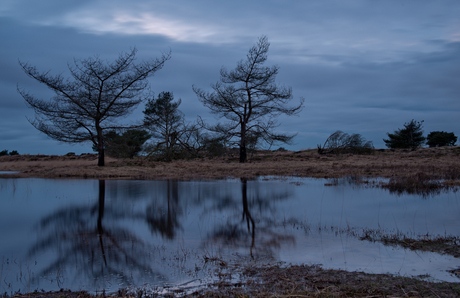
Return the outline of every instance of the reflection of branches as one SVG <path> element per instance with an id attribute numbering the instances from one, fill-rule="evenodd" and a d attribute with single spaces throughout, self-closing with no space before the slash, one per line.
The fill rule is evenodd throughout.
<path id="1" fill-rule="evenodd" d="M 167 181 L 167 185 L 166 198 L 167 199 L 166 206 L 161 206 L 161 202 L 157 200 L 156 203 L 157 204 L 153 203 L 147 207 L 146 214 L 146 218 L 149 228 L 152 233 L 159 232 L 163 236 L 169 239 L 173 239 L 175 237 L 177 229 L 181 227 L 178 218 L 182 212 L 179 205 L 178 182 L 176 181 Z"/>
<path id="2" fill-rule="evenodd" d="M 255 224 L 254 219 L 253 219 L 249 210 L 247 198 L 247 179 L 242 178 L 244 179 L 241 179 L 242 183 L 242 190 L 243 210 L 243 222 L 246 217 L 248 232 L 250 232 L 251 231 L 250 224 L 252 224 L 252 240 L 250 252 L 252 258 L 253 256 L 253 252 L 255 237 Z"/>
<path id="3" fill-rule="evenodd" d="M 273 213 L 274 209 L 269 202 L 275 199 L 288 198 L 288 193 L 282 194 L 270 193 L 271 197 L 265 197 L 265 203 L 262 203 L 257 190 L 251 199 L 253 200 L 248 199 L 247 179 L 241 179 L 241 189 L 243 210 L 242 215 L 242 220 L 235 223 L 231 221 L 239 217 L 231 217 L 225 226 L 217 227 L 214 231 L 208 238 L 207 242 L 214 243 L 220 243 L 225 246 L 230 246 L 240 248 L 245 247 L 249 248 L 250 256 L 254 259 L 254 250 L 257 250 L 258 254 L 273 257 L 273 248 L 279 248 L 282 242 L 294 242 L 294 237 L 274 232 L 271 225 L 272 222 L 271 218 L 277 215 Z M 256 220 L 250 210 L 254 205 L 255 200 L 258 204 L 260 216 Z M 228 202 L 224 205 L 235 210 L 242 210 L 235 204 L 230 204 Z M 267 212 L 272 210 L 271 215 L 263 217 L 262 214 Z M 241 227 L 241 223 L 247 225 L 247 231 Z M 223 206 L 218 204 L 217 207 L 220 208 Z M 256 221 L 259 227 L 256 228 Z"/>
<path id="4" fill-rule="evenodd" d="M 100 279 L 115 276 L 125 282 L 132 282 L 134 278 L 133 274 L 127 275 L 129 271 L 144 274 L 154 273 L 148 265 L 149 253 L 145 243 L 131 232 L 126 229 L 114 226 L 106 227 L 107 223 L 103 223 L 104 216 L 110 215 L 109 218 L 118 213 L 125 213 L 125 210 L 116 212 L 112 209 L 105 208 L 105 180 L 100 180 L 99 185 L 99 192 L 98 203 L 92 207 L 83 207 L 75 206 L 62 209 L 42 219 L 40 223 L 40 229 L 46 233 L 29 251 L 29 256 L 38 255 L 47 251 L 56 252 L 58 257 L 42 271 L 40 275 L 47 275 L 63 268 L 77 268 L 76 276 L 82 275 L 96 282 Z M 97 214 L 97 218 L 93 217 Z"/>

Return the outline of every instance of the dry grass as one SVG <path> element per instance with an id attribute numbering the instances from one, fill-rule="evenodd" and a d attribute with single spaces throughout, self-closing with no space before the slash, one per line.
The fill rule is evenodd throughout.
<path id="1" fill-rule="evenodd" d="M 97 156 L 93 154 L 78 156 L 54 156 L 36 155 L 4 156 L 0 158 L 0 171 L 21 171 L 9 177 L 73 178 L 118 179 L 168 179 L 191 180 L 231 178 L 249 178 L 261 176 L 292 176 L 322 178 L 337 178 L 350 176 L 395 178 L 422 175 L 431 179 L 446 179 L 448 185 L 457 185 L 460 178 L 460 147 L 446 147 L 444 148 L 424 148 L 413 151 L 407 150 L 374 150 L 373 154 L 367 155 L 320 155 L 314 150 L 307 150 L 295 152 L 289 151 L 283 152 L 261 151 L 254 155 L 248 163 L 242 164 L 238 163 L 237 157 L 230 157 L 211 159 L 177 160 L 172 162 L 159 162 L 140 157 L 133 159 L 119 159 L 107 158 L 105 167 L 97 167 Z"/>
<path id="2" fill-rule="evenodd" d="M 227 287 L 223 282 L 216 290 L 197 293 L 195 297 L 460 297 L 460 284 L 443 283 L 439 284 L 422 281 L 418 279 L 401 277 L 379 274 L 367 274 L 359 272 L 350 272 L 339 270 L 328 270 L 315 266 L 299 265 L 286 268 L 274 266 L 265 268 L 247 268 L 244 273 L 247 281 L 239 287 Z"/>
<path id="3" fill-rule="evenodd" d="M 398 277 L 382 274 L 368 274 L 360 272 L 349 272 L 341 270 L 329 270 L 313 265 L 297 265 L 286 268 L 277 266 L 263 267 L 248 267 L 243 270 L 244 281 L 237 283 L 231 283 L 223 280 L 212 285 L 205 289 L 189 294 L 180 291 L 164 295 L 152 294 L 143 292 L 129 293 L 123 289 L 116 293 L 108 295 L 104 293 L 99 295 L 91 295 L 85 292 L 72 292 L 66 291 L 42 293 L 38 292 L 14 296 L 20 298 L 62 298 L 131 297 L 254 297 L 460 297 L 460 283 L 434 283 L 421 280 L 416 278 Z"/>
<path id="4" fill-rule="evenodd" d="M 393 177 L 387 183 L 380 185 L 384 188 L 388 189 L 392 193 L 401 194 L 405 193 L 421 195 L 423 196 L 434 195 L 441 193 L 443 191 L 448 191 L 452 189 L 456 192 L 458 184 L 458 179 L 451 179 L 446 182 L 437 179 L 441 178 L 433 177 L 429 176 L 422 172 L 418 172 L 412 175 Z"/>
<path id="5" fill-rule="evenodd" d="M 429 238 L 424 239 L 422 238 L 418 239 L 414 239 L 403 237 L 399 237 L 392 235 L 387 235 L 378 240 L 387 245 L 394 245 L 410 249 L 416 251 L 427 251 L 450 255 L 456 258 L 460 258 L 460 239 L 454 236 Z"/>

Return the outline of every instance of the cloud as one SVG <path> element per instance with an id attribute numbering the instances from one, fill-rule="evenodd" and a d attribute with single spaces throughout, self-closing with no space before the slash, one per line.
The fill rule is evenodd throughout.
<path id="1" fill-rule="evenodd" d="M 25 139 L 39 139 L 40 144 L 48 144 L 54 151 L 56 142 L 40 135 L 27 121 L 23 115 L 33 115 L 16 91 L 16 84 L 42 99 L 50 98 L 50 91 L 26 76 L 19 67 L 18 60 L 29 62 L 40 70 L 67 75 L 67 63 L 97 55 L 104 59 L 111 60 L 136 45 L 140 60 L 158 56 L 164 51 L 172 50 L 172 59 L 150 80 L 153 93 L 169 91 L 182 100 L 181 108 L 190 122 L 198 115 L 215 120 L 198 101 L 191 88 L 192 84 L 207 91 L 219 78 L 219 70 L 223 66 L 231 70 L 262 34 L 267 35 L 271 44 L 267 65 L 280 65 L 277 83 L 292 87 L 295 98 L 306 97 L 305 108 L 299 117 L 281 118 L 280 131 L 299 131 L 292 149 L 314 148 L 337 129 L 350 133 L 361 133 L 378 147 L 382 147 L 385 133 L 396 129 L 412 119 L 424 120 L 426 133 L 434 129 L 460 133 L 455 127 L 460 111 L 459 93 L 460 61 L 460 1 L 446 0 L 443 5 L 433 1 L 313 1 L 247 1 L 239 0 L 228 2 L 204 1 L 105 1 L 101 0 L 69 1 L 49 0 L 45 1 L 5 0 L 0 2 L 0 40 L 2 40 L 0 71 L 0 126 L 9 127 L 16 121 L 15 134 L 8 133 L 8 145 L 5 149 L 22 151 L 21 145 L 33 151 L 35 147 L 25 143 Z M 6 131 L 0 131 L 0 139 L 6 140 Z M 142 117 L 141 111 L 136 111 L 131 117 Z M 14 134 L 23 136 L 15 141 Z"/>
<path id="2" fill-rule="evenodd" d="M 232 41 L 230 30 L 226 25 L 220 25 L 207 18 L 203 18 L 203 13 L 199 9 L 192 13 L 193 9 L 188 8 L 184 11 L 183 5 L 178 5 L 168 2 L 162 3 L 158 1 L 154 3 L 147 1 L 137 1 L 128 3 L 124 1 L 112 1 L 108 3 L 104 1 L 85 1 L 77 4 L 71 3 L 48 1 L 46 7 L 38 3 L 30 3 L 22 9 L 18 9 L 23 1 L 19 0 L 15 2 L 8 1 L 0 5 L 0 15 L 22 20 L 35 25 L 73 28 L 83 33 L 100 34 L 135 35 L 160 35 L 176 41 L 191 42 L 208 42 L 219 43 Z M 52 9 L 45 9 L 52 6 Z"/>
<path id="3" fill-rule="evenodd" d="M 239 0 L 230 2 L 196 1 L 192 4 L 188 1 L 124 1 L 118 0 L 108 1 L 100 0 L 72 2 L 60 1 L 33 2 L 22 0 L 5 0 L 4 4 L 0 4 L 0 10 L 3 14 L 45 26 L 63 26 L 77 29 L 83 32 L 98 34 L 162 35 L 176 41 L 210 43 L 231 43 L 243 40 L 247 42 L 255 36 L 270 33 L 271 40 L 302 51 L 313 49 L 313 54 L 328 52 L 342 52 L 346 49 L 362 54 L 371 49 L 378 48 L 382 51 L 392 51 L 404 48 L 414 48 L 420 46 L 420 38 L 450 37 L 455 38 L 458 34 L 458 21 L 454 21 L 458 11 L 458 5 L 452 5 L 452 9 L 447 10 L 443 5 L 434 4 L 430 1 L 412 1 L 403 3 L 396 1 L 374 2 L 370 5 L 368 1 L 330 1 L 326 3 L 308 2 L 303 1 L 284 3 L 277 1 L 267 1 L 262 3 Z"/>

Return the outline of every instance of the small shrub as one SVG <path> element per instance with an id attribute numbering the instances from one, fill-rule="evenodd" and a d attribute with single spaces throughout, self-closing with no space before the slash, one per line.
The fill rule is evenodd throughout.
<path id="1" fill-rule="evenodd" d="M 205 148 L 209 157 L 216 157 L 223 156 L 226 152 L 225 144 L 219 141 L 212 141 L 208 143 Z"/>
<path id="2" fill-rule="evenodd" d="M 109 156 L 117 158 L 133 158 L 139 154 L 142 150 L 143 145 L 150 137 L 147 131 L 139 129 L 130 129 L 120 134 L 113 130 L 106 132 L 104 136 L 105 138 L 104 142 L 105 144 L 105 153 Z M 97 152 L 98 151 L 97 147 L 93 146 L 93 150 Z"/>
<path id="3" fill-rule="evenodd" d="M 453 132 L 449 133 L 442 131 L 433 131 L 428 134 L 427 139 L 427 144 L 430 147 L 452 146 L 454 146 L 457 140 L 457 136 L 455 136 Z"/>
<path id="4" fill-rule="evenodd" d="M 329 136 L 325 142 L 323 146 L 318 145 L 318 154 L 325 154 L 329 153 L 338 154 L 350 153 L 357 154 L 368 154 L 372 153 L 373 145 L 371 141 L 367 141 L 359 134 L 354 134 L 350 135 L 339 130 Z"/>
<path id="5" fill-rule="evenodd" d="M 19 155 L 18 151 L 14 150 L 10 152 L 9 153 L 10 156 Z"/>
<path id="6" fill-rule="evenodd" d="M 0 156 L 3 156 L 8 155 L 8 150 L 2 150 L 4 151 L 0 151 Z"/>

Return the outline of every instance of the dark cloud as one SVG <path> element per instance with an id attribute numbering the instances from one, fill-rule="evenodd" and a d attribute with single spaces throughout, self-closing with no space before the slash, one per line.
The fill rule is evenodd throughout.
<path id="1" fill-rule="evenodd" d="M 156 95 L 162 91 L 169 91 L 182 100 L 181 108 L 190 122 L 200 115 L 211 121 L 217 121 L 197 99 L 192 90 L 192 85 L 208 90 L 219 78 L 219 71 L 222 66 L 231 69 L 241 60 L 260 35 L 267 34 L 271 43 L 268 63 L 280 66 L 279 83 L 293 88 L 294 98 L 305 97 L 305 108 L 298 117 L 280 118 L 280 131 L 299 131 L 292 149 L 314 148 L 337 129 L 350 133 L 360 133 L 377 147 L 384 147 L 383 137 L 412 119 L 424 120 L 425 132 L 436 130 L 452 131 L 460 136 L 460 131 L 456 126 L 459 117 L 460 73 L 460 2 L 447 0 L 444 5 L 431 1 L 326 1 L 298 1 L 287 4 L 279 1 L 251 2 L 241 0 L 230 2 L 190 1 L 81 1 L 69 3 L 65 1 L 39 1 L 7 0 L 0 4 L 0 87 L 2 91 L 0 95 L 0 149 L 17 150 L 21 153 L 43 153 L 90 152 L 92 147 L 60 145 L 40 134 L 28 123 L 27 117 L 34 117 L 16 90 L 17 85 L 44 99 L 53 95 L 49 90 L 26 76 L 19 67 L 18 60 L 31 63 L 41 70 L 67 74 L 67 63 L 97 55 L 104 59 L 113 60 L 122 52 L 137 46 L 139 60 L 160 56 L 162 52 L 172 51 L 172 58 L 151 80 L 151 91 Z M 132 114 L 131 119 L 142 117 L 142 106 Z"/>

